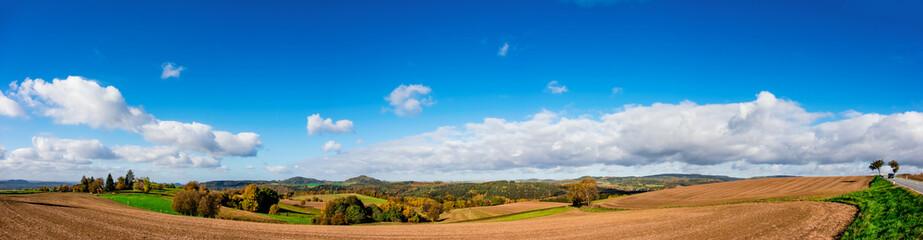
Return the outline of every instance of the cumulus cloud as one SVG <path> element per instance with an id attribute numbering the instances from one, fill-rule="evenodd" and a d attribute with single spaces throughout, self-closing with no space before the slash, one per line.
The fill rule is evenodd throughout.
<path id="1" fill-rule="evenodd" d="M 415 116 L 422 112 L 422 106 L 430 106 L 435 103 L 430 96 L 426 96 L 432 91 L 428 86 L 424 86 L 420 84 L 406 85 L 402 84 L 391 92 L 390 95 L 385 98 L 393 108 L 391 109 L 397 116 Z"/>
<path id="2" fill-rule="evenodd" d="M 341 151 L 342 147 L 342 145 L 332 140 L 327 142 L 326 142 L 322 148 L 323 151 L 326 152 L 334 151 L 338 152 Z"/>
<path id="3" fill-rule="evenodd" d="M 101 87 L 97 82 L 76 76 L 70 76 L 65 79 L 55 79 L 50 82 L 39 79 L 27 79 L 19 84 L 15 82 L 10 84 L 12 91 L 17 99 L 60 124 L 84 124 L 94 128 L 121 129 L 140 134 L 147 141 L 164 146 L 156 146 L 159 160 L 149 160 L 153 157 L 146 157 L 144 162 L 152 162 L 159 166 L 188 167 L 212 167 L 220 164 L 220 158 L 227 156 L 255 156 L 258 149 L 262 144 L 258 134 L 250 132 L 234 133 L 213 130 L 211 126 L 206 124 L 159 120 L 139 107 L 129 106 L 118 89 L 112 86 Z M 140 161 L 138 156 L 131 156 L 127 154 L 143 152 L 123 150 L 119 157 Z"/>
<path id="4" fill-rule="evenodd" d="M 30 106 L 38 108 L 43 115 L 54 119 L 57 124 L 85 124 L 95 128 L 114 128 L 137 131 L 140 126 L 150 123 L 154 120 L 153 116 L 136 107 L 128 106 L 118 89 L 112 86 L 102 87 L 96 82 L 76 76 L 70 76 L 65 79 L 55 79 L 51 82 L 47 82 L 41 79 L 27 79 L 20 84 L 11 84 L 12 89 L 21 100 Z"/>
<path id="5" fill-rule="evenodd" d="M 507 54 L 509 49 L 509 45 L 508 43 L 504 43 L 499 49 L 497 53 L 498 56 L 505 57 Z"/>
<path id="6" fill-rule="evenodd" d="M 547 90 L 554 94 L 560 94 L 568 91 L 567 87 L 563 85 L 559 84 L 559 82 L 557 81 L 552 81 L 547 84 L 546 89 Z"/>
<path id="7" fill-rule="evenodd" d="M 5 96 L 1 91 L 0 94 L 0 115 L 11 117 L 20 117 L 25 116 L 25 112 L 18 103 Z"/>
<path id="8" fill-rule="evenodd" d="M 339 120 L 335 122 L 330 118 L 324 119 L 318 114 L 313 114 L 307 118 L 307 127 L 308 135 L 319 135 L 325 132 L 334 134 L 347 133 L 354 133 L 353 122 L 349 120 Z"/>
<path id="9" fill-rule="evenodd" d="M 178 147 L 172 146 L 155 146 L 151 147 L 129 146 L 114 147 L 114 151 L 121 159 L 133 162 L 147 163 L 151 163 L 156 167 L 185 168 L 221 168 L 220 159 L 214 156 L 193 153 L 185 151 Z"/>
<path id="10" fill-rule="evenodd" d="M 167 62 L 162 65 L 163 72 L 162 73 L 161 77 L 162 79 L 166 79 L 172 77 L 176 77 L 177 79 L 180 75 L 180 72 L 185 68 L 181 66 L 177 67 L 171 62 Z"/>
<path id="11" fill-rule="evenodd" d="M 1 160 L 5 159 L 5 155 L 7 151 L 7 149 L 2 145 L 0 145 L 0 160 Z"/>
<path id="12" fill-rule="evenodd" d="M 833 116 L 828 113 L 808 112 L 795 102 L 778 98 L 768 92 L 761 92 L 753 102 L 701 105 L 688 101 L 677 104 L 658 103 L 648 106 L 625 106 L 624 110 L 597 117 L 568 118 L 545 110 L 524 121 L 512 121 L 487 117 L 483 122 L 465 124 L 463 128 L 443 127 L 431 132 L 376 144 L 368 147 L 345 151 L 340 154 L 310 159 L 303 162 L 319 169 L 332 169 L 344 174 L 390 172 L 427 172 L 431 173 L 523 169 L 579 168 L 589 166 L 640 166 L 670 163 L 680 163 L 692 167 L 735 163 L 739 166 L 807 166 L 826 171 L 837 171 L 837 167 L 878 158 L 898 159 L 906 166 L 923 167 L 923 114 L 916 112 L 897 113 L 888 115 L 864 114 L 851 118 L 819 123 L 819 119 Z"/>

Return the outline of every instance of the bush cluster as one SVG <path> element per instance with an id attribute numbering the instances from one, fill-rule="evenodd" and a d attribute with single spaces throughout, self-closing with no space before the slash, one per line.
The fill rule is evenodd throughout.
<path id="1" fill-rule="evenodd" d="M 395 201 L 390 201 L 386 204 L 365 206 L 356 196 L 346 196 L 348 197 L 334 199 L 327 202 L 322 210 L 320 215 L 312 220 L 314 224 L 329 225 L 343 225 L 376 222 L 422 222 L 425 218 L 418 214 L 411 206 Z M 434 203 L 435 206 L 439 205 Z"/>
<path id="2" fill-rule="evenodd" d="M 220 194 L 211 192 L 206 189 L 192 188 L 188 189 L 175 194 L 171 208 L 175 211 L 181 214 L 195 216 L 200 216 L 212 218 L 218 214 L 220 207 Z"/>

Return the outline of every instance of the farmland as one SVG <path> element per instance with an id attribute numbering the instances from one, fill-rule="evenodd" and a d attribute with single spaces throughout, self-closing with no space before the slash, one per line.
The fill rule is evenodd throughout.
<path id="1" fill-rule="evenodd" d="M 709 184 L 675 188 L 638 194 L 597 203 L 600 207 L 622 209 L 638 209 L 683 206 L 696 206 L 766 200 L 778 200 L 824 198 L 832 197 L 864 189 L 868 186 L 871 177 L 862 176 L 854 177 L 801 177 L 757 179 Z"/>
<path id="2" fill-rule="evenodd" d="M 517 239 L 628 238 L 634 237 L 700 239 L 725 239 L 746 236 L 755 238 L 832 239 L 850 223 L 857 208 L 845 204 L 826 202 L 777 202 L 736 204 L 700 207 L 639 210 L 595 213 L 580 211 L 569 211 L 553 215 L 517 221 L 482 223 L 350 226 L 326 226 L 260 223 L 171 215 L 142 210 L 90 195 L 75 193 L 39 193 L 33 194 L 0 196 L 0 224 L 6 227 L 0 229 L 0 235 L 15 239 L 56 239 L 143 238 L 242 238 L 250 239 L 281 238 L 328 238 L 351 239 L 386 238 L 429 238 L 452 239 L 488 238 Z"/>
<path id="3" fill-rule="evenodd" d="M 443 222 L 457 222 L 466 221 L 510 215 L 525 212 L 555 208 L 559 208 L 569 205 L 565 203 L 543 202 L 518 202 L 520 203 L 515 203 L 493 206 L 478 207 L 457 209 L 442 214 L 441 218 L 446 220 Z"/>

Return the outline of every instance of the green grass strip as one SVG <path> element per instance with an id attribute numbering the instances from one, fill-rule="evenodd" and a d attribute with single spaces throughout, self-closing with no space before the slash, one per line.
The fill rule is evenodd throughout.
<path id="1" fill-rule="evenodd" d="M 43 191 L 25 190 L 2 190 L 1 192 L 0 190 L 0 194 L 29 194 L 36 193 L 40 193 Z"/>
<path id="2" fill-rule="evenodd" d="M 895 187 L 891 182 L 876 176 L 868 189 L 851 193 L 829 199 L 825 201 L 844 203 L 854 205 L 859 208 L 858 216 L 842 235 L 842 239 L 915 239 L 923 236 L 923 196 L 917 195 L 899 187 Z"/>
<path id="3" fill-rule="evenodd" d="M 153 194 L 135 193 L 125 193 L 123 194 L 98 194 L 99 197 L 108 199 L 133 207 L 158 212 L 179 215 L 179 214 L 171 209 L 172 202 L 162 198 L 158 195 Z"/>

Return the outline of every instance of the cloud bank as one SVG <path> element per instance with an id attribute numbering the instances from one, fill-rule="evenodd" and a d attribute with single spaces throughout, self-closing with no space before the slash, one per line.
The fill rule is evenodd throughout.
<path id="1" fill-rule="evenodd" d="M 327 169 L 343 175 L 385 173 L 440 173 L 532 169 L 547 170 L 596 166 L 648 166 L 679 163 L 689 169 L 702 169 L 719 165 L 756 171 L 760 168 L 783 170 L 792 167 L 808 167 L 822 171 L 814 174 L 854 174 L 862 168 L 846 168 L 858 162 L 867 162 L 878 158 L 897 159 L 907 166 L 923 167 L 923 113 L 909 112 L 884 115 L 874 113 L 853 115 L 842 119 L 820 123 L 818 119 L 834 117 L 828 113 L 809 113 L 796 102 L 777 98 L 769 92 L 761 92 L 753 102 L 701 105 L 688 101 L 677 104 L 658 103 L 648 106 L 625 106 L 624 110 L 593 118 L 587 117 L 569 118 L 547 111 L 539 112 L 524 122 L 487 117 L 483 122 L 466 124 L 463 128 L 443 127 L 431 132 L 376 144 L 369 147 L 345 151 L 340 154 L 309 159 L 296 165 L 313 166 L 305 169 L 309 175 L 312 169 Z"/>
<path id="2" fill-rule="evenodd" d="M 147 141 L 158 145 L 149 147 L 133 146 L 117 146 L 112 148 L 105 146 L 97 140 L 79 140 L 33 137 L 33 147 L 14 150 L 4 164 L 7 166 L 31 163 L 44 163 L 56 159 L 63 161 L 85 164 L 90 163 L 94 160 L 124 160 L 132 162 L 149 162 L 161 167 L 191 167 L 214 168 L 221 167 L 220 161 L 221 157 L 234 156 L 247 157 L 256 155 L 258 148 L 262 145 L 258 134 L 250 132 L 234 133 L 213 130 L 211 126 L 206 124 L 159 120 L 139 107 L 129 106 L 118 89 L 112 86 L 101 87 L 97 82 L 76 76 L 71 76 L 65 79 L 55 79 L 50 82 L 39 79 L 27 79 L 20 83 L 10 83 L 12 96 L 41 115 L 52 118 L 58 124 L 86 125 L 93 128 L 112 129 L 121 129 L 139 134 Z"/>

